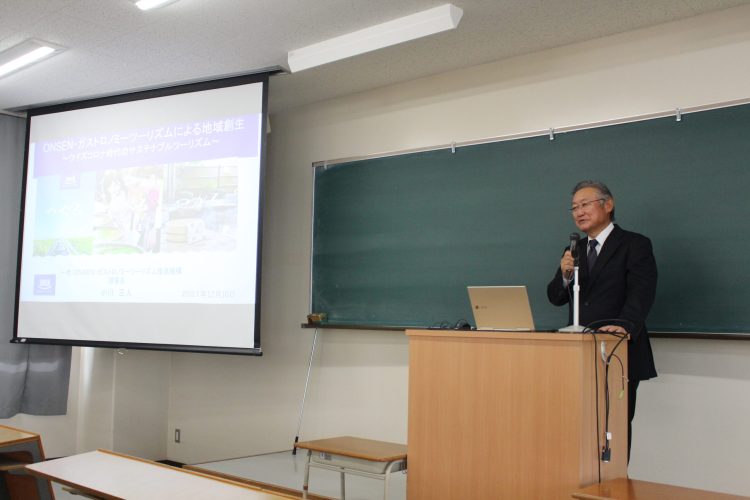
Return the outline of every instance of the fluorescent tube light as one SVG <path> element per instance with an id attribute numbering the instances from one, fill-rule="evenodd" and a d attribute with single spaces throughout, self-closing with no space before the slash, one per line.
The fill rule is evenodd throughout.
<path id="1" fill-rule="evenodd" d="M 35 39 L 29 39 L 1 53 L 0 54 L 0 77 L 5 76 L 15 71 L 39 61 L 54 54 L 61 52 L 64 48 Z"/>
<path id="2" fill-rule="evenodd" d="M 138 0 L 135 4 L 139 9 L 144 10 L 148 10 L 165 5 L 173 2 L 177 0 Z"/>
<path id="3" fill-rule="evenodd" d="M 450 3 L 334 38 L 288 52 L 288 66 L 292 73 L 328 63 L 401 43 L 456 28 L 463 14 L 463 10 Z"/>

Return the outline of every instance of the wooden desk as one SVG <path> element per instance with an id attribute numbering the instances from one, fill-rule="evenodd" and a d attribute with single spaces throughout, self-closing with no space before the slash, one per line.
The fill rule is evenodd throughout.
<path id="1" fill-rule="evenodd" d="M 276 500 L 294 498 L 290 496 L 270 493 L 257 488 L 218 478 L 104 450 L 90 452 L 26 466 L 32 474 L 69 486 L 87 495 L 108 500 L 169 499 L 194 500 Z"/>
<path id="2" fill-rule="evenodd" d="M 25 464 L 43 461 L 45 458 L 39 434 L 34 433 L 7 426 L 0 425 L 0 474 L 4 481 L 10 498 L 17 498 L 27 500 L 49 500 L 55 497 L 48 481 L 29 476 L 24 469 Z"/>
<path id="3" fill-rule="evenodd" d="M 572 494 L 573 498 L 585 500 L 729 500 L 748 499 L 744 497 L 701 490 L 624 478 L 618 478 L 589 486 L 576 491 Z"/>
<path id="4" fill-rule="evenodd" d="M 346 436 L 297 443 L 297 448 L 308 449 L 308 460 L 306 464 L 305 477 L 303 487 L 303 498 L 307 499 L 309 482 L 309 468 L 314 467 L 340 472 L 341 484 L 341 500 L 345 499 L 345 474 L 347 473 L 384 480 L 384 499 L 387 500 L 390 473 L 406 469 L 407 445 Z"/>

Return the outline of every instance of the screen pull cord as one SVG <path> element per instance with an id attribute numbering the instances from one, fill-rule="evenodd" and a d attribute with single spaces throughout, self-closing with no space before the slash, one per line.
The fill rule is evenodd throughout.
<path id="1" fill-rule="evenodd" d="M 292 454 L 296 456 L 297 448 L 297 444 L 299 441 L 299 436 L 303 419 L 306 398 L 308 390 L 311 371 L 319 329 L 315 328 L 307 373 L 301 405 L 298 423 L 297 432 L 295 436 Z"/>

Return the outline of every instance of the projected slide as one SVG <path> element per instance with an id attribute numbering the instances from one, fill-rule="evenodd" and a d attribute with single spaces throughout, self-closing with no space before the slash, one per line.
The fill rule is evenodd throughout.
<path id="1" fill-rule="evenodd" d="M 31 117 L 26 178 L 17 337 L 105 342 L 237 348 L 257 348 L 255 330 L 261 168 L 263 89 L 261 82 L 34 116 Z"/>

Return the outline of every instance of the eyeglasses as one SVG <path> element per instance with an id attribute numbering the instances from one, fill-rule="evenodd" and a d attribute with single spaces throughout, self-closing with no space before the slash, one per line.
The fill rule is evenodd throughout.
<path id="1" fill-rule="evenodd" d="M 572 206 L 569 210 L 572 214 L 575 213 L 580 210 L 587 210 L 592 204 L 596 202 L 600 202 L 606 200 L 603 198 L 598 198 L 600 199 L 591 200 L 582 202 L 578 204 Z"/>

